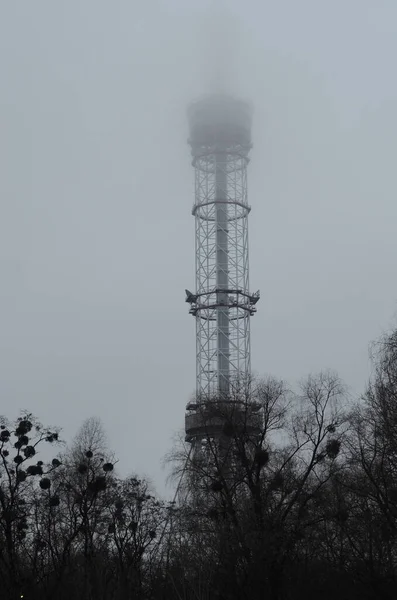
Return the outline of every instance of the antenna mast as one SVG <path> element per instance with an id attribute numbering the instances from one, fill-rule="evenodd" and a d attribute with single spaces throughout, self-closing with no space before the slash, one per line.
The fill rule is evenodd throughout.
<path id="1" fill-rule="evenodd" d="M 251 132 L 252 110 L 247 103 L 225 95 L 212 95 L 192 104 L 188 112 L 190 132 L 189 142 L 193 159 L 192 164 L 195 170 L 195 200 L 192 212 L 195 218 L 196 242 L 196 286 L 194 294 L 186 289 L 186 300 L 190 305 L 190 312 L 196 319 L 196 395 L 198 405 L 215 397 L 227 400 L 236 385 L 249 381 L 251 369 L 250 360 L 250 318 L 256 311 L 256 304 L 259 299 L 259 291 L 252 295 L 249 290 L 248 219 L 250 209 L 247 196 L 247 175 L 248 155 L 251 148 Z M 193 426 L 195 414 L 187 414 L 186 419 L 186 435 L 190 441 L 203 436 L 202 425 Z M 189 404 L 187 410 L 194 410 L 195 405 Z"/>

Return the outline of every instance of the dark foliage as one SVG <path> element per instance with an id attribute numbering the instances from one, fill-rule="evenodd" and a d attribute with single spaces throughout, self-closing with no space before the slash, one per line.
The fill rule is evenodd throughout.
<path id="1" fill-rule="evenodd" d="M 44 444 L 54 450 L 59 441 L 58 432 L 44 427 L 30 415 L 24 415 L 14 423 L 0 421 L 0 577 L 2 598 L 109 600 L 132 598 L 139 600 L 270 600 L 395 599 L 397 575 L 397 332 L 385 338 L 377 348 L 374 377 L 360 402 L 354 408 L 348 403 L 339 379 L 330 373 L 308 378 L 297 396 L 288 393 L 282 383 L 271 379 L 253 386 L 240 403 L 239 422 L 219 404 L 206 403 L 204 416 L 224 420 L 221 444 L 209 434 L 199 451 L 191 453 L 188 444 L 175 449 L 173 460 L 180 484 L 176 502 L 164 503 L 152 495 L 147 483 L 134 477 L 123 479 L 116 476 L 114 459 L 106 449 L 98 421 L 86 422 L 73 446 L 47 462 L 36 460 Z M 248 427 L 251 404 L 261 416 L 261 428 L 254 433 Z"/>

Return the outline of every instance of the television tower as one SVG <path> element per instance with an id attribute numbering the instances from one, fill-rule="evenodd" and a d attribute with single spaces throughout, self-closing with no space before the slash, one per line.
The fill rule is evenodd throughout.
<path id="1" fill-rule="evenodd" d="M 187 440 L 193 442 L 208 435 L 208 418 L 205 425 L 201 408 L 216 397 L 218 401 L 227 402 L 236 386 L 250 379 L 250 318 L 256 311 L 256 304 L 259 299 L 259 291 L 252 295 L 249 290 L 248 217 L 250 210 L 247 197 L 247 175 L 248 155 L 251 148 L 251 132 L 252 110 L 247 103 L 226 95 L 210 95 L 190 105 L 188 112 L 192 164 L 195 170 L 195 200 L 192 212 L 195 218 L 196 244 L 196 285 L 195 292 L 186 291 L 186 300 L 190 305 L 190 312 L 196 319 L 196 402 L 188 404 L 185 423 Z M 222 423 L 211 419 L 210 427 L 215 436 Z"/>

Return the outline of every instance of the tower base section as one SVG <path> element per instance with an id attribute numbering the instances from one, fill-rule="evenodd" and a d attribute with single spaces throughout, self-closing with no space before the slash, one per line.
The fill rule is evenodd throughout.
<path id="1" fill-rule="evenodd" d="M 185 416 L 185 441 L 192 443 L 198 441 L 210 438 L 219 439 L 224 436 L 229 437 L 244 433 L 251 438 L 259 435 L 262 427 L 262 419 L 261 406 L 256 403 L 247 403 L 229 400 L 210 400 L 205 402 L 195 403 L 189 403 L 187 406 L 187 413 Z"/>

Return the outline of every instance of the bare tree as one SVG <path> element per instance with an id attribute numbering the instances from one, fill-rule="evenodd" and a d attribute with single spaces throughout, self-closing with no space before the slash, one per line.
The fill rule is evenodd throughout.
<path id="1" fill-rule="evenodd" d="M 50 474 L 60 465 L 57 460 L 47 464 L 37 458 L 40 450 L 44 444 L 56 444 L 59 440 L 59 430 L 44 427 L 29 413 L 25 413 L 13 423 L 8 422 L 4 417 L 0 419 L 0 565 L 2 576 L 2 588 L 8 591 L 9 597 L 16 597 L 35 577 L 27 558 L 27 554 L 32 537 L 32 511 L 34 500 L 34 494 L 48 486 Z"/>
<path id="2" fill-rule="evenodd" d="M 345 398 L 345 388 L 335 374 L 327 373 L 309 377 L 303 384 L 300 394 L 292 394 L 283 383 L 274 379 L 262 380 L 251 386 L 249 395 L 244 395 L 238 406 L 238 422 L 233 408 L 238 404 L 234 395 L 229 409 L 226 401 L 221 409 L 215 398 L 213 404 L 224 423 L 224 435 L 229 438 L 226 457 L 228 468 L 224 468 L 225 450 L 220 448 L 219 440 L 212 435 L 210 426 L 200 452 L 189 453 L 189 449 L 184 445 L 178 457 L 179 461 L 185 459 L 185 484 L 190 490 L 190 516 L 201 533 L 201 543 L 197 543 L 197 527 L 192 538 L 193 546 L 218 548 L 218 553 L 212 551 L 210 560 L 225 572 L 223 587 L 232 582 L 228 592 L 248 595 L 270 593 L 273 599 L 281 597 L 284 574 L 289 560 L 296 555 L 299 539 L 310 526 L 310 509 L 314 499 L 336 471 L 344 466 L 341 451 L 346 430 L 346 420 L 341 406 Z M 256 415 L 256 427 L 252 426 L 252 414 Z M 211 414 L 205 407 L 205 415 Z"/>

